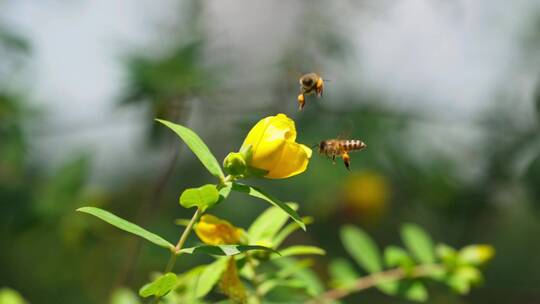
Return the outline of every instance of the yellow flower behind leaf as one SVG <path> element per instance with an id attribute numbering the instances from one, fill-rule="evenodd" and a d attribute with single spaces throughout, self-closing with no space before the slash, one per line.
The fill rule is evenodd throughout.
<path id="1" fill-rule="evenodd" d="M 243 232 L 242 229 L 236 227 L 227 221 L 218 218 L 212 215 L 206 214 L 201 217 L 199 221 L 196 225 L 194 229 L 197 235 L 205 244 L 214 245 L 235 244 L 239 244 L 241 240 Z"/>
<path id="2" fill-rule="evenodd" d="M 228 261 L 227 266 L 220 279 L 219 286 L 220 290 L 232 300 L 237 303 L 246 303 L 247 299 L 247 295 L 246 290 L 239 277 L 235 259 L 234 256 L 231 256 Z"/>
<path id="3" fill-rule="evenodd" d="M 259 121 L 250 131 L 244 141 L 241 150 L 246 150 L 251 146 L 250 158 L 247 161 L 249 166 L 260 170 L 267 171 L 265 177 L 274 179 L 287 178 L 301 173 L 306 170 L 312 151 L 309 147 L 295 142 L 297 134 L 294 121 L 284 114 L 277 114 L 279 115 L 267 117 Z"/>

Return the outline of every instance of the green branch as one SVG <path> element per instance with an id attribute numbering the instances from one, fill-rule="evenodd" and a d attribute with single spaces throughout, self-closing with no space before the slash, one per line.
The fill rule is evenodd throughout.
<path id="1" fill-rule="evenodd" d="M 174 266 L 176 262 L 177 255 L 179 254 L 192 230 L 195 223 L 198 219 L 202 212 L 198 207 L 179 239 L 175 247 L 171 249 L 171 255 L 168 262 L 166 267 L 163 273 L 167 273 L 171 271 Z M 152 303 L 159 303 L 160 297 L 156 296 Z"/>
<path id="2" fill-rule="evenodd" d="M 371 288 L 383 283 L 393 282 L 405 279 L 413 278 L 428 277 L 434 274 L 444 268 L 444 266 L 437 264 L 426 264 L 422 265 L 419 265 L 407 271 L 402 268 L 398 268 L 375 273 L 361 278 L 352 283 L 350 287 L 333 289 L 321 294 L 306 303 L 313 304 L 319 304 L 332 302 L 345 297 L 350 294 Z"/>

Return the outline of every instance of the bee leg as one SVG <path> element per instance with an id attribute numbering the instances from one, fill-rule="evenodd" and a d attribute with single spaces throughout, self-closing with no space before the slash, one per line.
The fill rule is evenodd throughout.
<path id="1" fill-rule="evenodd" d="M 300 94 L 297 99 L 298 101 L 299 106 L 299 110 L 302 110 L 304 108 L 305 104 L 305 98 L 304 94 Z"/>
<path id="2" fill-rule="evenodd" d="M 336 154 L 332 155 L 332 159 L 334 165 L 335 163 L 335 159 L 336 155 L 334 155 Z"/>
<path id="3" fill-rule="evenodd" d="M 345 168 L 346 166 L 346 169 L 350 171 L 350 155 L 349 157 L 348 153 L 344 153 L 342 157 L 344 162 Z"/>
<path id="4" fill-rule="evenodd" d="M 324 82 L 323 82 L 322 78 L 319 78 L 317 81 L 315 89 L 316 93 L 318 97 L 322 97 L 323 95 Z"/>

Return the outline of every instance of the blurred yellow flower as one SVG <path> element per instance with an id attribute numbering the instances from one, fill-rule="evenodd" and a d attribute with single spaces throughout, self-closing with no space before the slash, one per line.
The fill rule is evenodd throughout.
<path id="1" fill-rule="evenodd" d="M 243 233 L 242 229 L 236 227 L 227 221 L 218 218 L 212 215 L 206 214 L 201 217 L 199 221 L 196 225 L 194 229 L 198 237 L 206 244 L 212 245 L 235 244 L 239 244 Z"/>
<path id="2" fill-rule="evenodd" d="M 228 261 L 227 266 L 220 279 L 219 286 L 222 292 L 226 295 L 232 300 L 237 303 L 246 303 L 247 299 L 247 295 L 246 290 L 242 282 L 239 277 L 235 259 L 234 256 L 231 256 Z"/>
<path id="3" fill-rule="evenodd" d="M 364 222 L 377 222 L 384 213 L 385 213 L 389 197 L 389 187 L 385 177 L 374 172 L 361 172 L 363 173 L 354 174 L 349 176 L 343 185 L 342 192 L 342 199 L 345 204 L 346 211 L 350 211 L 354 215 Z"/>
<path id="4" fill-rule="evenodd" d="M 249 132 L 242 145 L 241 151 L 246 150 L 251 146 L 251 151 L 250 156 L 247 162 L 250 167 L 266 171 L 265 177 L 274 179 L 287 178 L 301 173 L 306 170 L 312 151 L 309 147 L 295 142 L 297 134 L 294 121 L 284 114 L 277 114 L 279 115 L 267 117 L 259 121 Z"/>

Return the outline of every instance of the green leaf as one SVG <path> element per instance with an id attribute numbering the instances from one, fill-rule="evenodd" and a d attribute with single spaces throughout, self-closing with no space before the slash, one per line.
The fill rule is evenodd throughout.
<path id="1" fill-rule="evenodd" d="M 453 275 L 449 277 L 448 277 L 446 281 L 446 283 L 451 289 L 457 293 L 462 295 L 467 294 L 470 290 L 470 283 L 466 280 L 465 279 L 458 276 Z"/>
<path id="2" fill-rule="evenodd" d="M 227 265 L 228 258 L 221 258 L 206 266 L 198 276 L 196 281 L 195 290 L 195 297 L 199 298 L 203 297 L 211 291 L 213 287 L 219 280 L 221 276 Z"/>
<path id="3" fill-rule="evenodd" d="M 487 262 L 493 258 L 495 251 L 493 247 L 489 245 L 468 245 L 460 250 L 458 254 L 457 259 L 460 265 L 461 264 L 479 266 Z"/>
<path id="4" fill-rule="evenodd" d="M 268 202 L 281 209 L 285 212 L 305 231 L 306 227 L 302 220 L 295 210 L 288 206 L 289 205 L 270 195 L 258 188 L 238 183 L 233 183 L 233 190 L 240 192 L 246 193 L 251 196 L 259 198 Z"/>
<path id="5" fill-rule="evenodd" d="M 376 287 L 382 292 L 388 295 L 392 295 L 392 296 L 396 295 L 399 291 L 400 284 L 396 281 L 388 281 L 390 282 L 385 282 L 377 284 Z"/>
<path id="6" fill-rule="evenodd" d="M 1 288 L 0 289 L 0 303 L 3 304 L 25 304 L 27 303 L 23 297 L 16 291 L 12 289 L 5 287 Z"/>
<path id="7" fill-rule="evenodd" d="M 215 185 L 209 184 L 196 188 L 191 188 L 184 190 L 180 197 L 179 201 L 182 206 L 186 208 L 199 207 L 203 211 L 211 207 L 217 203 L 219 199 L 219 192 Z"/>
<path id="8" fill-rule="evenodd" d="M 202 245 L 193 247 L 181 249 L 178 254 L 193 254 L 202 253 L 211 255 L 222 256 L 230 256 L 254 250 L 258 250 L 274 252 L 280 254 L 272 248 L 256 245 Z"/>
<path id="9" fill-rule="evenodd" d="M 110 304 L 139 304 L 142 302 L 140 302 L 138 297 L 134 292 L 129 289 L 125 288 L 119 288 L 114 290 L 113 294 L 111 296 Z M 0 303 L 2 303 L 1 300 Z"/>
<path id="10" fill-rule="evenodd" d="M 228 182 L 223 186 L 219 187 L 218 191 L 219 193 L 219 198 L 218 203 L 226 199 L 229 195 L 232 189 L 232 183 Z"/>
<path id="11" fill-rule="evenodd" d="M 207 146 L 197 134 L 188 128 L 165 120 L 155 119 L 175 132 L 187 145 L 194 153 L 199 159 L 211 174 L 221 179 L 225 176 L 224 175 L 218 162 Z"/>
<path id="12" fill-rule="evenodd" d="M 399 247 L 395 246 L 387 246 L 384 251 L 384 256 L 385 264 L 389 267 L 408 267 L 414 265 L 414 263 L 408 253 L 403 249 Z"/>
<path id="13" fill-rule="evenodd" d="M 141 227 L 128 221 L 121 218 L 105 210 L 94 207 L 80 207 L 77 211 L 93 215 L 110 224 L 120 229 L 125 231 L 139 236 L 159 246 L 170 249 L 175 246 L 161 237 L 160 236 L 148 231 Z"/>
<path id="14" fill-rule="evenodd" d="M 455 265 L 457 257 L 457 253 L 455 249 L 445 244 L 438 244 L 435 249 L 436 254 L 439 259 L 448 266 L 452 266 Z"/>
<path id="15" fill-rule="evenodd" d="M 154 296 L 161 297 L 165 295 L 171 291 L 174 287 L 177 281 L 177 276 L 173 273 L 166 273 L 155 280 L 151 283 L 144 285 L 139 291 L 139 295 L 145 298 L 150 296 Z"/>
<path id="16" fill-rule="evenodd" d="M 476 267 L 472 266 L 460 266 L 455 270 L 454 275 L 455 276 L 461 279 L 466 281 L 470 284 L 473 285 L 481 283 L 483 281 L 483 277 L 481 272 Z"/>
<path id="17" fill-rule="evenodd" d="M 248 229 L 248 234 L 249 238 L 252 242 L 263 240 L 271 240 L 275 235 L 285 224 L 289 218 L 288 214 L 283 212 L 280 208 L 276 207 L 270 207 L 258 216 Z M 298 206 L 295 204 L 288 204 L 292 209 L 296 210 Z"/>
<path id="18" fill-rule="evenodd" d="M 272 241 L 274 248 L 278 248 L 287 237 L 292 233 L 300 228 L 298 224 L 294 222 L 287 225 L 280 231 L 276 234 Z M 313 218 L 311 217 L 302 217 L 302 221 L 307 225 L 311 224 L 313 222 Z"/>
<path id="19" fill-rule="evenodd" d="M 428 292 L 426 288 L 422 282 L 418 281 L 412 281 L 414 282 L 405 283 L 403 286 L 403 291 L 400 292 L 401 295 L 407 299 L 411 301 L 419 302 L 423 302 L 427 301 L 428 297 Z"/>
<path id="20" fill-rule="evenodd" d="M 380 252 L 377 246 L 367 233 L 360 229 L 351 225 L 347 225 L 341 229 L 341 239 L 346 250 L 360 266 L 367 270 L 370 273 L 378 272 L 382 269 Z"/>
<path id="21" fill-rule="evenodd" d="M 325 251 L 319 247 L 302 245 L 294 245 L 296 246 L 291 246 L 286 248 L 279 251 L 279 255 L 275 255 L 271 258 L 276 258 L 289 256 L 300 255 L 324 255 Z"/>
<path id="22" fill-rule="evenodd" d="M 348 260 L 341 258 L 337 258 L 339 259 L 332 260 L 329 266 L 329 272 L 332 279 L 332 286 L 339 288 L 348 288 L 358 280 L 360 276 L 355 270 L 352 264 Z"/>
<path id="23" fill-rule="evenodd" d="M 422 228 L 417 225 L 408 223 L 403 225 L 401 229 L 401 237 L 404 243 L 408 249 L 415 257 L 419 262 L 424 263 L 435 263 L 434 246 L 432 241 L 430 237 Z"/>

